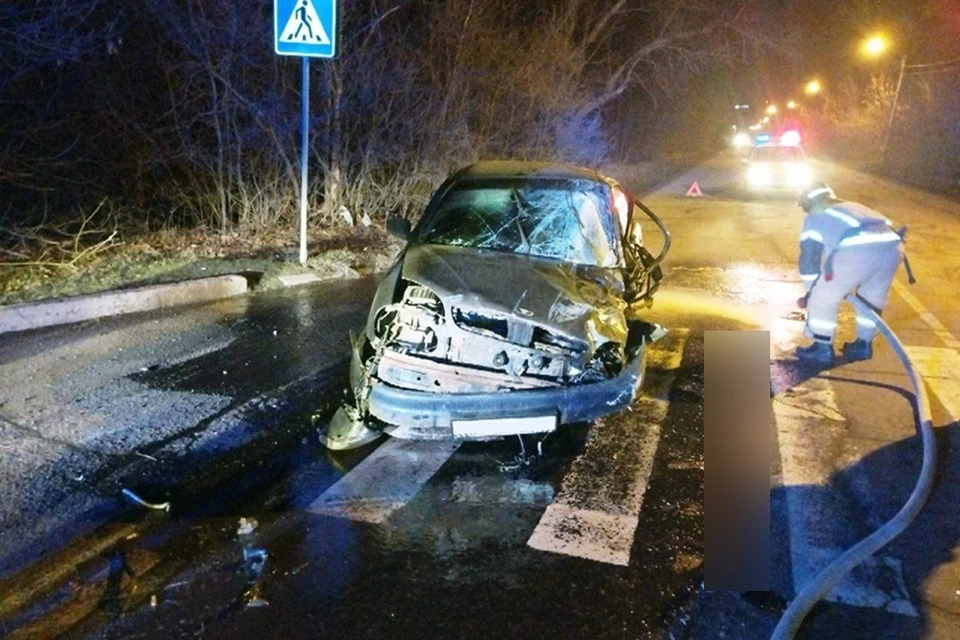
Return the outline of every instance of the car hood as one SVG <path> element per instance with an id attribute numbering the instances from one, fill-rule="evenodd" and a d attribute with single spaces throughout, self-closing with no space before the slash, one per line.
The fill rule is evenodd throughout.
<path id="1" fill-rule="evenodd" d="M 537 326 L 547 331 L 583 343 L 590 351 L 610 340 L 624 345 L 627 331 L 622 277 L 618 270 L 565 263 L 531 256 L 483 249 L 441 245 L 416 245 L 409 248 L 404 258 L 401 275 L 405 279 L 430 288 L 443 302 L 449 314 L 453 308 L 490 317 L 505 318 L 509 324 Z"/>

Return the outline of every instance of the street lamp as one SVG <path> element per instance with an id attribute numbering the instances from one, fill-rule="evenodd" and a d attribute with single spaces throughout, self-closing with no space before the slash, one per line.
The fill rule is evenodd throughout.
<path id="1" fill-rule="evenodd" d="M 817 80 L 813 79 L 808 82 L 805 87 L 805 92 L 809 95 L 815 95 L 819 94 L 822 89 L 821 83 Z"/>
<path id="2" fill-rule="evenodd" d="M 797 104 L 794 100 L 790 100 L 787 104 L 787 108 L 792 110 L 797 108 Z"/>
<path id="3" fill-rule="evenodd" d="M 766 113 L 771 116 L 776 114 L 777 112 L 777 108 L 775 105 L 771 104 L 766 109 Z"/>
<path id="4" fill-rule="evenodd" d="M 861 51 L 865 56 L 875 58 L 885 53 L 888 47 L 888 40 L 882 35 L 878 34 L 870 37 L 863 42 L 861 46 Z"/>

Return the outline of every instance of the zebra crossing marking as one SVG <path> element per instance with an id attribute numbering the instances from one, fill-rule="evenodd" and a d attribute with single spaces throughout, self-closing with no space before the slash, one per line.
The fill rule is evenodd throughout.
<path id="1" fill-rule="evenodd" d="M 460 443 L 456 441 L 414 441 L 391 438 L 368 456 L 364 460 L 316 499 L 305 511 L 312 513 L 376 524 L 383 524 L 395 512 L 407 504 L 454 453 Z"/>
<path id="2" fill-rule="evenodd" d="M 687 336 L 688 330 L 674 330 L 663 340 L 651 346 L 647 356 L 647 377 L 641 390 L 641 396 L 632 408 L 644 417 L 640 424 L 630 421 L 630 432 L 614 429 L 622 415 L 598 421 L 593 430 L 593 438 L 572 464 L 555 499 L 546 509 L 527 544 L 534 549 L 622 566 L 628 566 L 634 537 L 639 521 L 639 514 L 659 442 L 662 422 L 667 414 L 668 404 L 667 397 L 676 377 Z M 624 476 L 630 478 L 625 490 L 608 495 L 604 488 L 622 486 Z M 612 460 L 607 456 L 612 447 L 623 454 Z"/>

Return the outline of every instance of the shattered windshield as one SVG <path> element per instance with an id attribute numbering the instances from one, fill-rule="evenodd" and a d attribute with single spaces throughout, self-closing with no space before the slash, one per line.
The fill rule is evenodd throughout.
<path id="1" fill-rule="evenodd" d="M 592 183 L 569 181 L 534 183 L 523 181 L 513 185 L 502 182 L 491 184 L 464 183 L 447 192 L 432 213 L 426 227 L 419 234 L 420 242 L 427 244 L 440 244 L 489 249 L 556 259 L 574 263 L 611 268 L 619 265 L 619 248 L 613 219 L 602 187 Z"/>

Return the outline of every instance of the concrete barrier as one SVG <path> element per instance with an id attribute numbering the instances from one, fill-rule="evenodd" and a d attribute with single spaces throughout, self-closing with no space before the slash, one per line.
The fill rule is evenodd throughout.
<path id="1" fill-rule="evenodd" d="M 0 306 L 0 333 L 20 331 L 42 327 L 78 322 L 103 317 L 211 301 L 247 293 L 247 279 L 239 275 L 225 275 L 174 283 L 157 285 L 30 303 Z"/>

